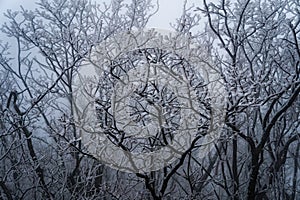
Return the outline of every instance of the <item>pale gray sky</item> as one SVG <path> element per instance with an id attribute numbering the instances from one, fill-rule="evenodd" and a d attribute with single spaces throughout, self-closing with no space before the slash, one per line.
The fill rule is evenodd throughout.
<path id="1" fill-rule="evenodd" d="M 20 5 L 21 5 L 25 8 L 30 8 L 34 7 L 35 3 L 35 1 L 33 0 L 0 0 L 0 23 L 2 24 L 5 19 L 4 15 L 3 15 L 6 11 L 7 9 L 16 10 L 20 10 Z"/>
<path id="2" fill-rule="evenodd" d="M 159 0 L 160 9 L 159 9 L 158 13 L 154 16 L 153 17 L 149 23 L 149 27 L 152 27 L 168 29 L 171 27 L 169 25 L 171 22 L 174 23 L 176 18 L 180 16 L 182 12 L 184 0 Z M 34 7 L 36 1 L 32 0 L 0 0 L 0 22 L 1 26 L 4 23 L 5 19 L 3 15 L 4 11 L 5 13 L 7 9 L 15 10 L 19 10 L 21 5 L 25 8 L 29 8 L 29 9 Z M 188 4 L 190 5 L 194 4 L 198 7 L 201 1 L 202 0 L 187 0 Z M 109 1 L 110 0 L 95 0 L 100 3 Z M 157 0 L 153 0 L 154 3 Z"/>
<path id="3" fill-rule="evenodd" d="M 151 27 L 164 28 L 168 29 L 169 28 L 170 28 L 169 24 L 175 22 L 175 19 L 181 16 L 183 10 L 184 0 L 159 0 L 159 6 L 160 8 L 158 12 L 150 21 L 148 25 Z M 192 5 L 199 6 L 199 5 L 202 0 L 189 0 L 187 1 L 189 6 Z"/>

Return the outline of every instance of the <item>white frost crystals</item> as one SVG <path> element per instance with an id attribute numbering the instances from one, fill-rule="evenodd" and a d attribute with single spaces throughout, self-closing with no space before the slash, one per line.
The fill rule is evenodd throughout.
<path id="1" fill-rule="evenodd" d="M 205 64 L 207 60 L 199 48 L 190 37 L 156 29 L 149 30 L 128 32 L 115 35 L 103 42 L 92 52 L 91 57 L 79 70 L 78 76 L 74 82 L 74 104 L 75 122 L 84 144 L 88 152 L 104 163 L 119 170 L 134 173 L 148 172 L 158 170 L 172 163 L 196 146 L 198 146 L 198 155 L 201 159 L 209 152 L 218 138 L 223 124 L 225 101 L 225 90 L 218 71 Z"/>

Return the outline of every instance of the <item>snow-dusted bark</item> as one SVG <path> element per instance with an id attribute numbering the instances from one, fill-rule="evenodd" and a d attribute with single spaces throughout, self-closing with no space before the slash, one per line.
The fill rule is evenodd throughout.
<path id="1" fill-rule="evenodd" d="M 114 1 L 110 4 L 96 4 L 86 0 L 72 1 L 48 1 L 42 0 L 37 5 L 37 9 L 33 10 L 8 11 L 5 15 L 9 21 L 1 27 L 2 32 L 9 37 L 10 44 L 15 44 L 13 49 L 1 42 L 0 64 L 1 68 L 1 103 L 1 154 L 0 158 L 1 164 L 1 196 L 3 190 L 7 196 L 2 198 L 51 199 L 74 198 L 91 198 L 95 195 L 100 197 L 104 192 L 102 179 L 103 173 L 103 166 L 90 155 L 86 154 L 82 146 L 78 131 L 74 125 L 73 80 L 76 76 L 83 59 L 88 57 L 92 48 L 112 35 L 122 31 L 137 28 L 142 28 L 152 13 L 152 7 L 149 2 L 139 1 L 130 2 L 120 1 Z M 142 7 L 149 8 L 140 13 Z M 136 6 L 140 8 L 135 10 L 130 9 Z"/>
<path id="2" fill-rule="evenodd" d="M 209 26 L 220 46 L 223 57 L 217 57 L 223 70 L 225 80 L 228 90 L 228 102 L 227 124 L 229 128 L 228 134 L 232 135 L 231 162 L 227 167 L 231 174 L 224 173 L 222 178 L 228 177 L 226 182 L 233 182 L 228 193 L 236 199 L 240 199 L 242 194 L 247 193 L 247 199 L 276 198 L 288 198 L 293 193 L 298 192 L 290 190 L 289 175 L 286 171 L 285 165 L 298 161 L 293 158 L 287 160 L 288 155 L 292 155 L 300 151 L 293 147 L 293 143 L 299 143 L 299 93 L 300 89 L 299 80 L 299 3 L 295 1 L 270 1 L 266 2 L 256 1 L 241 1 L 237 3 L 231 3 L 224 1 L 215 4 L 204 1 L 204 9 L 201 9 L 207 18 Z M 249 168 L 242 167 L 249 164 Z M 229 151 L 222 152 L 228 155 Z M 249 159 L 243 159 L 246 155 Z"/>
<path id="3" fill-rule="evenodd" d="M 10 11 L 6 13 L 7 21 L 0 30 L 9 37 L 9 43 L 0 42 L 0 199 L 296 199 L 300 196 L 299 180 L 299 138 L 300 46 L 299 42 L 300 22 L 300 3 L 296 0 L 275 0 L 267 1 L 251 0 L 209 2 L 205 0 L 200 8 L 184 6 L 183 13 L 173 25 L 174 31 L 168 31 L 145 29 L 150 17 L 156 12 L 156 2 L 140 0 L 114 0 L 109 4 L 99 4 L 84 0 L 72 1 L 55 0 L 51 1 L 41 0 L 35 10 Z M 162 168 L 151 170 L 118 169 L 97 156 L 97 148 L 89 148 L 83 123 L 90 123 L 92 114 L 102 139 L 106 138 L 115 149 L 120 148 L 125 152 L 136 153 L 150 153 L 164 148 L 176 140 L 176 131 L 197 130 L 190 146 L 177 154 L 178 159 L 164 163 Z M 225 116 L 225 125 L 219 139 L 208 140 L 208 130 L 215 126 L 212 119 L 217 107 L 220 103 L 226 103 L 226 109 L 221 116 Z M 213 98 L 212 90 L 223 91 L 222 98 Z M 208 154 L 202 142 L 212 141 Z M 93 110 L 84 110 L 88 105 L 92 105 Z M 103 140 L 90 140 L 91 144 Z M 211 76 L 214 72 L 221 76 Z M 225 92 L 219 86 L 221 82 Z"/>

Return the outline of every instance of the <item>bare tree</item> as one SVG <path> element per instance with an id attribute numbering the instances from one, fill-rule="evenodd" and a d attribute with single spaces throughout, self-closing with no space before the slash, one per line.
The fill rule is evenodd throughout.
<path id="1" fill-rule="evenodd" d="M 1 189 L 6 194 L 6 198 L 45 198 L 49 199 L 72 198 L 92 198 L 100 195 L 104 192 L 102 179 L 103 171 L 103 165 L 97 161 L 90 155 L 84 152 L 73 118 L 73 80 L 84 57 L 87 57 L 93 47 L 108 37 L 121 31 L 143 27 L 152 13 L 148 14 L 152 7 L 149 2 L 134 1 L 130 2 L 114 1 L 110 4 L 98 5 L 89 1 L 42 1 L 37 4 L 38 8 L 33 11 L 26 10 L 21 7 L 21 11 L 15 12 L 9 11 L 5 14 L 9 21 L 1 29 L 16 45 L 15 52 L 11 53 L 7 45 L 1 46 L 0 65 L 6 76 L 2 77 L 1 92 L 3 93 L 1 105 Z M 140 8 L 150 8 L 145 10 Z"/>
<path id="2" fill-rule="evenodd" d="M 158 8 L 158 2 L 138 0 L 114 0 L 107 4 L 99 4 L 84 0 L 74 1 L 55 0 L 51 1 L 41 0 L 35 10 L 8 11 L 5 15 L 8 21 L 0 30 L 10 38 L 9 43 L 0 42 L 0 199 L 297 199 L 300 194 L 299 161 L 300 141 L 299 113 L 300 71 L 300 51 L 299 44 L 300 4 L 297 0 L 245 1 L 232 2 L 221 0 L 214 4 L 204 0 L 201 8 L 188 7 L 185 0 L 182 14 L 172 26 L 175 30 L 162 33 L 146 28 L 148 21 Z M 224 116 L 225 127 L 218 127 L 214 117 L 218 105 L 225 102 L 226 108 L 220 119 Z M 220 134 L 217 139 L 207 140 L 216 125 Z M 165 149 L 165 154 L 173 153 L 169 158 L 152 155 Z M 188 143 L 180 143 L 180 135 L 192 136 Z M 222 83 L 226 91 L 214 86 L 214 82 Z M 214 91 L 224 92 L 216 98 L 212 95 Z M 109 150 L 103 153 L 103 142 Z M 220 75 L 211 80 L 213 72 Z M 177 141 L 182 146 L 174 146 Z"/>
<path id="3" fill-rule="evenodd" d="M 252 1 L 241 1 L 235 5 L 225 1 L 221 1 L 217 4 L 204 2 L 204 9 L 201 9 L 207 18 L 209 27 L 215 36 L 222 50 L 223 54 L 216 55 L 223 70 L 229 96 L 228 97 L 227 126 L 232 129 L 228 132 L 232 137 L 229 149 L 222 153 L 228 156 L 228 150 L 232 151 L 230 158 L 231 162 L 227 166 L 229 174 L 225 173 L 222 177 L 228 177 L 226 182 L 230 182 L 229 194 L 236 199 L 241 198 L 240 194 L 247 193 L 248 199 L 276 198 L 289 198 L 287 182 L 289 175 L 284 172 L 288 155 L 296 150 L 291 144 L 299 141 L 299 95 L 299 35 L 297 31 L 299 22 L 298 13 L 299 3 L 292 1 L 272 1 L 268 2 Z M 246 170 L 245 165 L 249 165 L 249 174 Z M 249 152 L 242 149 L 247 146 Z M 248 157 L 248 161 L 243 161 Z"/>

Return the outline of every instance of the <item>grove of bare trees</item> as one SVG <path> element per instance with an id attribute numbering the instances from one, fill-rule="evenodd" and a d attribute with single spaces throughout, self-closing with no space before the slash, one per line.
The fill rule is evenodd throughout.
<path id="1" fill-rule="evenodd" d="M 173 29 L 163 34 L 147 26 L 149 21 L 159 8 L 159 2 L 148 0 L 112 0 L 109 4 L 86 0 L 40 0 L 35 10 L 27 10 L 22 7 L 17 11 L 7 11 L 5 15 L 7 23 L 1 24 L 1 34 L 6 36 L 7 40 L 0 40 L 0 200 L 23 199 L 152 199 L 249 199 L 284 199 L 295 200 L 300 198 L 300 3 L 296 0 L 255 0 L 217 1 L 199 0 L 199 5 L 189 7 L 186 0 L 181 14 L 172 25 Z M 93 115 L 94 125 L 87 128 L 83 125 L 91 121 Z M 113 162 L 106 158 L 115 158 L 119 155 L 121 159 Z M 86 103 L 86 99 L 93 99 L 92 104 Z M 83 93 L 78 92 L 78 88 L 84 89 Z M 164 154 L 154 154 L 160 150 Z"/>

